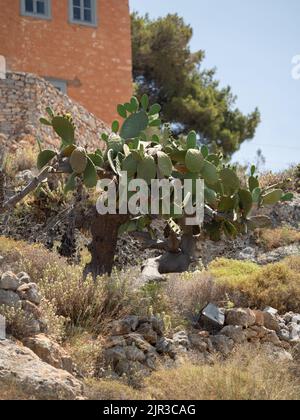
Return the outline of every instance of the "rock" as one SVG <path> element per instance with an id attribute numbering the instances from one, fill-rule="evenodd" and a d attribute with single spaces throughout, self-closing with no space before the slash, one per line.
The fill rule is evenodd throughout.
<path id="1" fill-rule="evenodd" d="M 9 271 L 4 273 L 3 273 L 0 280 L 0 289 L 15 291 L 17 290 L 20 285 L 20 281 L 19 280 L 15 274 Z"/>
<path id="2" fill-rule="evenodd" d="M 198 334 L 190 334 L 189 336 L 189 340 L 191 344 L 191 346 L 201 353 L 208 351 L 208 345 L 204 338 L 202 337 Z"/>
<path id="3" fill-rule="evenodd" d="M 30 316 L 25 320 L 24 327 L 23 336 L 26 337 L 30 337 L 40 333 L 41 331 L 40 325 L 39 321 L 35 319 Z"/>
<path id="4" fill-rule="evenodd" d="M 290 313 L 286 313 L 283 317 L 284 322 L 287 324 L 291 322 L 294 315 L 292 312 L 288 312 Z"/>
<path id="5" fill-rule="evenodd" d="M 157 336 L 163 336 L 165 327 L 164 322 L 162 319 L 153 316 L 151 319 L 150 319 L 153 330 L 159 335 Z"/>
<path id="6" fill-rule="evenodd" d="M 120 336 L 109 336 L 105 344 L 105 347 L 108 349 L 116 346 L 125 347 L 126 345 L 126 341 L 124 337 Z"/>
<path id="7" fill-rule="evenodd" d="M 133 343 L 140 349 L 145 352 L 151 353 L 156 351 L 154 347 L 148 342 L 144 339 L 144 337 L 139 334 L 135 333 L 130 333 L 126 338 L 126 344 L 128 345 L 132 345 Z"/>
<path id="8" fill-rule="evenodd" d="M 211 341 L 213 346 L 216 351 L 222 353 L 222 355 L 226 356 L 231 353 L 234 347 L 234 341 L 226 336 L 221 334 L 217 334 L 219 335 L 213 336 L 211 337 Z"/>
<path id="9" fill-rule="evenodd" d="M 42 313 L 40 309 L 34 304 L 29 301 L 24 300 L 24 301 L 21 302 L 22 308 L 24 311 L 31 315 L 37 320 L 38 320 L 42 317 Z"/>
<path id="10" fill-rule="evenodd" d="M 139 349 L 134 345 L 130 346 L 125 347 L 126 358 L 131 361 L 136 362 L 136 361 L 140 362 L 144 362 L 146 359 L 144 352 Z"/>
<path id="11" fill-rule="evenodd" d="M 114 364 L 117 362 L 123 361 L 127 360 L 125 351 L 124 347 L 116 346 L 115 347 L 105 350 L 104 355 L 105 358 L 108 363 L 112 363 Z"/>
<path id="12" fill-rule="evenodd" d="M 138 317 L 128 317 L 123 319 L 112 322 L 111 335 L 116 336 L 121 335 L 125 335 L 135 330 L 138 324 Z"/>
<path id="13" fill-rule="evenodd" d="M 224 310 L 223 310 L 212 304 L 208 304 L 202 311 L 200 315 L 199 322 L 199 324 L 204 326 L 207 329 L 212 329 L 216 328 L 219 329 L 224 326 L 225 318 Z"/>
<path id="14" fill-rule="evenodd" d="M 21 272 L 17 274 L 17 278 L 18 278 L 21 284 L 27 284 L 31 283 L 31 279 L 28 274 L 24 272 Z"/>
<path id="15" fill-rule="evenodd" d="M 123 361 L 118 362 L 115 368 L 116 373 L 120 376 L 126 375 L 127 376 L 134 376 L 138 374 L 138 375 L 142 377 L 149 376 L 150 372 L 150 370 L 143 364 L 137 361 L 138 362 L 131 362 L 127 360 L 123 360 Z"/>
<path id="16" fill-rule="evenodd" d="M 290 341 L 290 335 L 289 331 L 285 329 L 281 329 L 278 334 L 278 336 L 280 339 L 280 340 L 288 342 Z"/>
<path id="17" fill-rule="evenodd" d="M 221 330 L 220 334 L 224 335 L 233 340 L 236 344 L 240 344 L 246 341 L 247 339 L 247 337 L 245 331 L 242 326 L 229 325 L 227 326 L 226 326 Z"/>
<path id="18" fill-rule="evenodd" d="M 291 354 L 285 350 L 281 348 L 270 343 L 265 343 L 260 346 L 264 350 L 268 357 L 269 357 L 276 362 L 277 361 L 285 362 L 289 362 L 293 360 L 293 358 Z"/>
<path id="19" fill-rule="evenodd" d="M 155 345 L 157 342 L 158 338 L 157 334 L 153 329 L 151 324 L 145 323 L 138 328 L 137 333 L 143 336 L 147 342 L 148 341 L 150 344 Z"/>
<path id="20" fill-rule="evenodd" d="M 290 339 L 294 341 L 295 340 L 299 340 L 300 338 L 300 325 L 297 324 L 292 322 L 288 326 L 290 334 Z"/>
<path id="21" fill-rule="evenodd" d="M 267 312 L 265 311 L 263 312 L 264 316 L 264 325 L 267 329 L 279 332 L 280 330 L 279 322 L 275 315 L 271 312 Z"/>
<path id="22" fill-rule="evenodd" d="M 256 319 L 254 312 L 250 309 L 234 308 L 236 309 L 231 309 L 226 312 L 226 324 L 229 325 L 235 325 L 247 328 L 253 325 L 255 325 Z"/>
<path id="23" fill-rule="evenodd" d="M 256 320 L 255 321 L 255 325 L 260 326 L 264 326 L 264 315 L 263 311 L 255 310 L 253 310 L 253 312 L 255 315 Z"/>
<path id="24" fill-rule="evenodd" d="M 238 257 L 238 259 L 245 260 L 250 260 L 255 262 L 256 260 L 256 253 L 255 248 L 250 247 L 246 247 L 246 248 L 239 252 Z"/>
<path id="25" fill-rule="evenodd" d="M 169 339 L 164 337 L 161 337 L 158 341 L 156 345 L 156 351 L 160 354 L 167 354 L 172 358 L 174 358 L 176 355 L 176 350 L 172 340 Z"/>
<path id="26" fill-rule="evenodd" d="M 4 290 L 0 289 L 0 305 L 6 305 L 11 307 L 20 308 L 21 306 L 20 298 L 19 295 L 14 292 L 10 290 Z"/>
<path id="27" fill-rule="evenodd" d="M 132 331 L 135 331 L 137 329 L 139 322 L 139 318 L 136 316 L 132 315 L 130 316 L 126 316 L 128 317 L 124 318 L 124 322 L 128 323 L 130 326 Z"/>
<path id="28" fill-rule="evenodd" d="M 47 363 L 56 368 L 65 370 L 71 373 L 74 371 L 73 363 L 71 358 L 63 348 L 58 344 L 43 334 L 39 334 L 34 337 L 26 338 L 23 340 L 23 344 L 27 347 L 31 349 L 40 359 Z"/>
<path id="29" fill-rule="evenodd" d="M 278 310 L 272 307 L 268 306 L 264 309 L 264 311 L 262 312 L 273 314 L 271 315 L 276 315 L 278 314 Z"/>
<path id="30" fill-rule="evenodd" d="M 22 300 L 26 300 L 37 305 L 39 305 L 41 301 L 41 297 L 38 291 L 37 285 L 34 283 L 27 283 L 29 284 L 24 284 L 20 286 L 17 290 L 17 292 Z"/>
<path id="31" fill-rule="evenodd" d="M 259 326 L 255 325 L 251 327 L 246 331 L 249 337 L 251 332 L 255 333 L 258 339 L 261 339 L 268 335 L 270 332 L 270 330 L 269 330 L 263 326 Z"/>
<path id="32" fill-rule="evenodd" d="M 297 314 L 293 316 L 291 320 L 291 322 L 296 324 L 300 324 L 300 315 L 298 314 Z"/>
<path id="33" fill-rule="evenodd" d="M 260 341 L 264 342 L 271 343 L 276 346 L 281 346 L 281 342 L 275 331 L 269 331 L 267 335 Z"/>
<path id="34" fill-rule="evenodd" d="M 19 345 L 9 340 L 0 341 L 0 383 L 11 385 L 13 383 L 25 393 L 30 398 L 34 398 L 44 400 L 60 400 L 64 399 L 73 400 L 82 397 L 84 389 L 82 383 L 69 373 L 65 371 L 55 368 L 45 363 L 29 349 Z"/>
<path id="35" fill-rule="evenodd" d="M 181 346 L 187 349 L 190 348 L 190 342 L 187 333 L 184 331 L 179 331 L 173 335 L 173 342 L 175 346 Z"/>

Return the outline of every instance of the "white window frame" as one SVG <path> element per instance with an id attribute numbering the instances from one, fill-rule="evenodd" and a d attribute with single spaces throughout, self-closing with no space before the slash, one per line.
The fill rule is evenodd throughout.
<path id="1" fill-rule="evenodd" d="M 34 11 L 35 12 L 30 12 L 26 11 L 26 4 L 25 0 L 20 0 L 20 4 L 21 14 L 23 16 L 27 16 L 32 17 L 38 19 L 44 19 L 49 20 L 52 18 L 51 1 L 52 0 L 44 0 L 45 2 L 45 14 L 39 14 Z M 36 5 L 37 0 L 33 0 L 34 4 L 34 10 Z"/>
<path id="2" fill-rule="evenodd" d="M 74 17 L 73 0 L 68 0 L 69 2 L 69 22 L 72 24 L 76 24 L 94 27 L 98 26 L 97 5 L 97 0 L 91 0 L 91 5 L 92 21 L 90 22 L 86 21 L 82 19 L 75 19 Z M 80 0 L 81 4 L 81 9 L 82 11 L 84 7 L 83 5 L 84 0 Z"/>

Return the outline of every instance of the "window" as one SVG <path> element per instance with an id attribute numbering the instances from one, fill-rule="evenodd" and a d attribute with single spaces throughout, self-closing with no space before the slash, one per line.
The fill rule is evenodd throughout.
<path id="1" fill-rule="evenodd" d="M 51 17 L 51 0 L 21 0 L 21 14 L 25 16 L 30 16 L 38 18 L 46 19 L 50 19 Z"/>
<path id="2" fill-rule="evenodd" d="M 67 82 L 63 80 L 55 79 L 48 77 L 44 78 L 50 83 L 58 90 L 63 93 L 67 93 Z"/>
<path id="3" fill-rule="evenodd" d="M 70 22 L 75 23 L 92 26 L 96 26 L 97 24 L 96 0 L 69 0 L 69 6 Z"/>

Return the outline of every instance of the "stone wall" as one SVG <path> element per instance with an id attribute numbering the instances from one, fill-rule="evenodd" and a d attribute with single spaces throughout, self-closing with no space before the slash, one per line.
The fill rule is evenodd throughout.
<path id="1" fill-rule="evenodd" d="M 5 80 L 0 80 L 0 147 L 3 143 L 13 149 L 20 144 L 34 144 L 37 137 L 41 138 L 47 147 L 57 147 L 59 143 L 59 139 L 55 135 L 51 127 L 44 126 L 40 124 L 39 120 L 41 116 L 45 116 L 45 108 L 51 105 L 55 112 L 66 112 L 72 114 L 76 128 L 76 139 L 79 144 L 83 146 L 87 145 L 92 148 L 98 148 L 102 146 L 100 138 L 102 132 L 108 131 L 108 127 L 100 120 L 86 110 L 85 108 L 73 101 L 66 95 L 60 92 L 48 82 L 41 78 L 32 74 L 8 72 Z"/>

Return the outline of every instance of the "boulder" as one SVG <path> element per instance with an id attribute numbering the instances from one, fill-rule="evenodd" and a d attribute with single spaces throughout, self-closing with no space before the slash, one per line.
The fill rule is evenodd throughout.
<path id="1" fill-rule="evenodd" d="M 253 311 L 249 308 L 245 309 L 239 308 L 234 308 L 236 309 L 231 309 L 226 312 L 226 325 L 234 325 L 243 327 L 247 328 L 253 325 L 255 325 L 256 321 L 256 317 Z"/>
<path id="2" fill-rule="evenodd" d="M 63 348 L 58 344 L 43 334 L 39 334 L 34 337 L 29 337 L 24 339 L 23 342 L 24 345 L 29 348 L 42 360 L 47 363 L 56 368 L 65 370 L 71 373 L 74 371 L 73 363 L 71 358 Z"/>
<path id="3" fill-rule="evenodd" d="M 176 355 L 176 350 L 174 344 L 172 340 L 164 337 L 161 337 L 158 341 L 156 345 L 156 351 L 160 354 L 167 354 L 172 358 L 174 358 Z"/>
<path id="4" fill-rule="evenodd" d="M 116 346 L 106 350 L 105 349 L 104 356 L 106 360 L 109 364 L 114 364 L 118 362 L 127 360 L 125 351 L 124 347 L 118 346 Z"/>
<path id="5" fill-rule="evenodd" d="M 292 341 L 296 341 L 300 339 L 300 325 L 296 324 L 298 323 L 291 322 L 288 326 L 290 334 L 290 338 Z"/>
<path id="6" fill-rule="evenodd" d="M 155 345 L 157 342 L 158 338 L 157 334 L 153 329 L 151 324 L 147 323 L 144 323 L 138 328 L 137 333 L 143 336 L 146 341 L 153 345 Z"/>
<path id="7" fill-rule="evenodd" d="M 175 346 L 181 346 L 187 349 L 190 348 L 190 343 L 189 338 L 186 332 L 184 331 L 179 331 L 173 335 L 173 342 Z"/>
<path id="8" fill-rule="evenodd" d="M 22 308 L 24 311 L 30 315 L 31 315 L 37 320 L 41 318 L 42 316 L 41 310 L 34 304 L 29 301 L 24 300 L 24 301 L 21 302 Z"/>
<path id="9" fill-rule="evenodd" d="M 21 284 L 27 284 L 31 283 L 31 279 L 28 274 L 24 272 L 21 272 L 17 274 L 17 278 L 18 278 Z"/>
<path id="10" fill-rule="evenodd" d="M 233 325 L 229 325 L 227 326 L 226 326 L 221 330 L 220 334 L 224 335 L 233 340 L 236 344 L 240 344 L 246 341 L 247 339 L 247 337 L 244 329 L 242 328 L 244 327 Z"/>
<path id="11" fill-rule="evenodd" d="M 1 383 L 10 385 L 14 384 L 17 388 L 21 389 L 24 394 L 28 395 L 28 399 L 33 398 L 44 400 L 60 400 L 64 399 L 71 400 L 82 398 L 84 389 L 82 383 L 69 373 L 65 371 L 55 368 L 44 362 L 35 354 L 29 349 L 9 340 L 0 341 L 0 389 Z"/>
<path id="12" fill-rule="evenodd" d="M 138 324 L 138 317 L 132 316 L 133 317 L 129 317 L 119 320 L 113 321 L 111 327 L 111 335 L 115 336 L 122 335 L 126 335 L 135 330 Z"/>
<path id="13" fill-rule="evenodd" d="M 130 361 L 137 362 L 137 361 L 142 363 L 143 362 L 146 360 L 146 356 L 145 356 L 144 352 L 139 349 L 134 345 L 130 346 L 125 347 L 126 358 Z"/>
<path id="14" fill-rule="evenodd" d="M 220 330 L 224 325 L 225 319 L 224 310 L 220 308 L 213 304 L 208 304 L 202 311 L 199 320 L 199 324 L 206 328 L 206 329 L 213 330 L 215 329 Z"/>
<path id="15" fill-rule="evenodd" d="M 255 325 L 260 326 L 264 326 L 264 315 L 263 311 L 255 310 L 253 310 L 253 312 L 255 315 L 256 320 L 255 321 Z"/>
<path id="16" fill-rule="evenodd" d="M 125 347 L 126 345 L 126 341 L 124 337 L 122 336 L 110 336 L 106 341 L 105 346 L 107 349 L 111 348 L 115 346 Z"/>
<path id="17" fill-rule="evenodd" d="M 18 294 L 10 290 L 6 290 L 0 289 L 0 305 L 4 305 L 17 308 L 20 308 L 21 306 L 20 298 Z"/>
<path id="18" fill-rule="evenodd" d="M 296 315 L 292 316 L 291 322 L 296 324 L 300 324 L 300 314 L 294 314 Z"/>
<path id="19" fill-rule="evenodd" d="M 154 347 L 148 342 L 146 341 L 142 335 L 136 333 L 132 333 L 126 336 L 126 344 L 128 345 L 132 345 L 133 343 L 140 349 L 145 352 L 151 353 L 156 351 Z"/>
<path id="20" fill-rule="evenodd" d="M 34 283 L 27 283 L 29 284 L 24 284 L 20 286 L 17 290 L 17 292 L 22 300 L 26 300 L 34 304 L 39 305 L 41 301 L 41 297 L 38 291 L 37 285 Z"/>
<path id="21" fill-rule="evenodd" d="M 229 355 L 232 351 L 234 347 L 234 341 L 226 336 L 221 334 L 217 334 L 219 335 L 212 336 L 211 339 L 212 344 L 215 350 L 225 356 Z"/>
<path id="22" fill-rule="evenodd" d="M 208 351 L 208 345 L 205 339 L 206 338 L 201 337 L 201 335 L 197 334 L 190 334 L 189 336 L 189 340 L 191 344 L 191 346 L 201 353 Z"/>
<path id="23" fill-rule="evenodd" d="M 264 325 L 267 329 L 279 332 L 280 330 L 279 322 L 276 316 L 276 315 L 271 312 L 264 311 L 263 313 L 264 317 Z"/>
<path id="24" fill-rule="evenodd" d="M 20 282 L 20 281 L 15 274 L 9 271 L 4 273 L 3 273 L 0 280 L 0 289 L 15 291 L 17 290 L 21 283 Z"/>
<path id="25" fill-rule="evenodd" d="M 162 319 L 154 316 L 153 315 L 150 319 L 151 324 L 153 329 L 158 335 L 159 336 L 163 336 L 165 327 L 164 322 Z"/>

